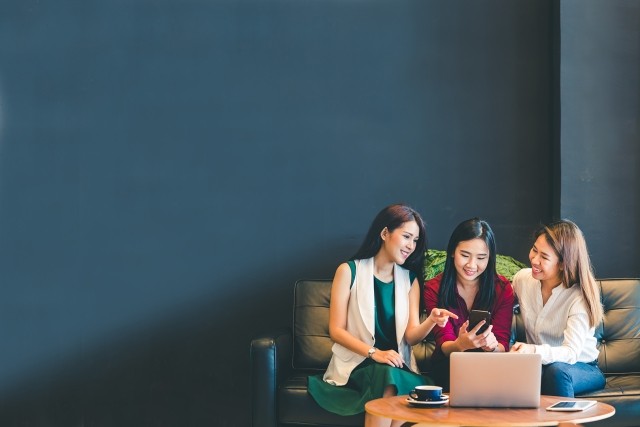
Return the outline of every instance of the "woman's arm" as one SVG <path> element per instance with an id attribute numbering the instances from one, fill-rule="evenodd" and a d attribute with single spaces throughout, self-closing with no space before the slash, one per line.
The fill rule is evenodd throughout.
<path id="1" fill-rule="evenodd" d="M 437 308 L 438 302 L 439 287 L 441 275 L 439 275 L 425 283 L 424 292 L 424 300 L 427 311 L 431 311 L 435 308 Z M 453 341 L 457 338 L 455 330 L 452 322 L 448 322 L 444 327 L 437 327 L 434 332 L 436 344 L 436 349 L 441 348 L 447 342 Z"/>
<path id="2" fill-rule="evenodd" d="M 548 344 L 534 345 L 534 352 L 542 354 L 542 363 L 547 364 L 555 362 L 562 362 L 570 364 L 576 363 L 584 348 L 587 337 L 593 335 L 593 331 L 589 325 L 589 318 L 585 308 L 581 307 L 575 307 L 569 311 L 566 322 L 566 326 L 563 332 L 563 341 L 561 346 L 553 346 Z M 550 326 L 551 330 L 554 327 Z"/>
<path id="3" fill-rule="evenodd" d="M 546 342 L 524 343 L 517 343 L 513 345 L 511 351 L 523 353 L 541 353 L 543 365 L 555 362 L 562 362 L 570 364 L 576 363 L 589 339 L 593 339 L 594 330 L 590 326 L 585 304 L 579 296 L 574 298 L 570 298 L 554 307 L 553 313 L 549 314 L 542 323 L 537 324 L 535 334 L 540 337 L 547 337 Z M 521 305 L 527 304 L 526 298 L 530 294 L 522 293 L 519 297 Z M 529 325 L 532 321 L 526 321 L 525 326 Z M 558 335 L 558 331 L 562 331 L 562 336 Z M 531 331 L 527 331 L 528 336 Z"/>
<path id="4" fill-rule="evenodd" d="M 497 348 L 483 347 L 484 351 L 496 351 L 503 352 L 508 350 L 513 318 L 513 310 L 514 296 L 513 289 L 509 281 L 500 275 L 499 279 L 503 286 L 496 293 L 497 302 L 494 305 L 494 309 L 492 315 L 492 331 L 497 341 Z"/>
<path id="5" fill-rule="evenodd" d="M 457 315 L 446 310 L 434 307 L 430 312 L 429 317 L 420 324 L 420 312 L 419 308 L 420 302 L 420 290 L 418 281 L 416 278 L 411 287 L 409 294 L 409 318 L 407 327 L 405 333 L 405 340 L 411 345 L 415 345 L 424 339 L 433 328 L 437 325 L 442 328 L 447 324 L 449 317 L 457 318 Z"/>
<path id="6" fill-rule="evenodd" d="M 347 263 L 343 263 L 337 269 L 332 283 L 329 316 L 329 333 L 332 340 L 355 353 L 363 356 L 367 356 L 370 345 L 358 339 L 347 331 L 348 303 L 349 305 L 351 282 L 351 269 Z"/>
<path id="7" fill-rule="evenodd" d="M 351 269 L 347 263 L 343 263 L 338 268 L 334 277 L 331 292 L 331 298 L 329 314 L 329 331 L 331 339 L 336 343 L 361 356 L 368 357 L 368 353 L 372 346 L 360 340 L 347 331 L 348 305 L 349 305 L 351 282 Z M 376 350 L 371 357 L 376 362 L 398 367 L 402 367 L 405 362 L 400 354 L 394 350 Z"/>

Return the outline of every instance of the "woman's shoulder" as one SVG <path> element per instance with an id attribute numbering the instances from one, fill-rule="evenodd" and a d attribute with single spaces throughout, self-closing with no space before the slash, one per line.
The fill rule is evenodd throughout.
<path id="1" fill-rule="evenodd" d="M 336 276 L 340 276 L 355 275 L 356 267 L 355 268 L 355 263 L 352 261 L 347 261 L 338 265 L 338 266 L 336 270 Z"/>
<path id="2" fill-rule="evenodd" d="M 342 275 L 346 277 L 350 277 L 349 284 L 350 282 L 350 288 L 353 284 L 355 279 L 356 271 L 356 264 L 354 260 L 351 260 L 344 262 L 337 267 L 336 275 Z"/>
<path id="3" fill-rule="evenodd" d="M 430 279 L 425 282 L 425 288 L 428 288 L 439 289 L 441 282 L 443 273 L 439 273 L 439 274 Z"/>
<path id="4" fill-rule="evenodd" d="M 337 270 L 355 270 L 355 263 L 353 260 L 349 260 L 349 261 L 342 262 L 342 263 L 338 265 Z"/>
<path id="5" fill-rule="evenodd" d="M 569 307 L 570 313 L 581 313 L 585 314 L 588 313 L 588 306 L 583 294 L 581 290 L 579 285 L 576 284 L 569 288 L 564 288 L 563 291 L 565 302 Z"/>
<path id="6" fill-rule="evenodd" d="M 532 274 L 532 269 L 530 268 L 523 268 L 514 274 L 514 275 L 511 282 L 515 285 L 518 281 L 534 280 Z"/>
<path id="7" fill-rule="evenodd" d="M 564 288 L 564 292 L 566 293 L 567 297 L 573 299 L 573 300 L 584 301 L 584 298 L 580 285 L 576 284 L 568 288 Z"/>
<path id="8" fill-rule="evenodd" d="M 511 282 L 504 276 L 497 274 L 496 276 L 495 285 L 496 293 L 499 295 L 504 295 L 508 296 L 513 294 L 513 288 Z"/>
<path id="9" fill-rule="evenodd" d="M 517 294 L 521 296 L 523 292 L 527 293 L 526 289 L 534 289 L 530 285 L 534 284 L 535 280 L 532 275 L 532 272 L 531 268 L 524 268 L 515 273 L 511 281 L 513 291 Z"/>
<path id="10" fill-rule="evenodd" d="M 511 281 L 506 277 L 502 275 L 498 274 L 496 274 L 496 279 L 495 281 L 496 285 L 503 287 L 511 284 Z"/>

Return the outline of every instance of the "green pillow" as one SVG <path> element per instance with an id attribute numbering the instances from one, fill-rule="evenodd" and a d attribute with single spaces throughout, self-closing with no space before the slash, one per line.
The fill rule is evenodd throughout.
<path id="1" fill-rule="evenodd" d="M 431 279 L 443 271 L 446 261 L 446 251 L 429 249 L 426 254 L 425 260 L 424 271 L 425 280 Z M 528 267 L 525 264 L 509 256 L 497 254 L 496 257 L 496 267 L 497 273 L 504 276 L 511 281 L 516 272 L 523 268 Z"/>

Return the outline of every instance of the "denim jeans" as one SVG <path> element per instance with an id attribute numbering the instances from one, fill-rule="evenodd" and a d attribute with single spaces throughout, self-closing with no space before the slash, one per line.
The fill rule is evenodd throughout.
<path id="1" fill-rule="evenodd" d="M 569 364 L 562 362 L 557 362 L 542 366 L 541 394 L 568 397 L 574 397 L 574 395 L 602 389 L 605 385 L 605 377 L 598 367 L 596 362 L 588 363 L 578 362 L 574 364 Z"/>

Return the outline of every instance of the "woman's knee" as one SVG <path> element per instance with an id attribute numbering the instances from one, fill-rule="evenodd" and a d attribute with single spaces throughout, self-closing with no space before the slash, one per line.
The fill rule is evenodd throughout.
<path id="1" fill-rule="evenodd" d="M 385 387 L 383 393 L 383 397 L 388 397 L 397 395 L 397 389 L 395 385 L 389 385 Z"/>
<path id="2" fill-rule="evenodd" d="M 568 364 L 560 362 L 556 362 L 544 367 L 542 375 L 541 388 L 542 394 L 546 394 L 560 396 L 573 397 L 573 388 L 571 375 L 568 371 Z"/>
<path id="3" fill-rule="evenodd" d="M 543 380 L 545 377 L 551 379 L 555 378 L 560 379 L 570 379 L 571 377 L 568 371 L 568 369 L 571 365 L 561 362 L 557 362 L 547 365 L 543 370 Z"/>

